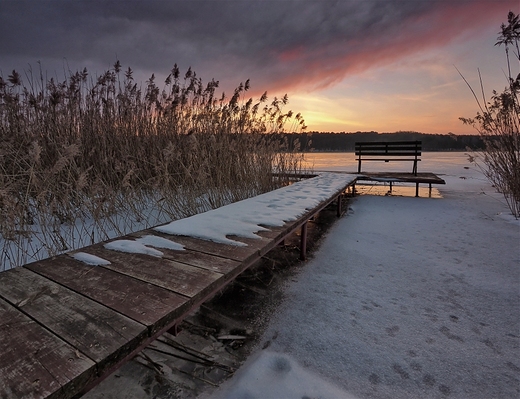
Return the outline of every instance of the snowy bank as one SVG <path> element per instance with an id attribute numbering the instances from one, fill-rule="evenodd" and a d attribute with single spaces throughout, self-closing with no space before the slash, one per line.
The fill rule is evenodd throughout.
<path id="1" fill-rule="evenodd" d="M 450 154 L 445 161 L 428 170 L 442 173 L 448 185 L 440 188 L 444 199 L 360 196 L 352 203 L 349 215 L 334 225 L 314 257 L 287 287 L 285 301 L 273 318 L 256 352 L 235 377 L 223 385 L 211 398 L 275 398 L 300 399 L 304 397 L 415 398 L 511 398 L 520 396 L 520 320 L 520 223 L 511 217 L 504 202 L 478 171 L 464 162 L 461 154 Z M 273 361 L 290 365 L 290 372 L 273 372 Z M 318 387 L 304 385 L 312 380 Z M 329 392 L 332 383 L 338 391 Z"/>

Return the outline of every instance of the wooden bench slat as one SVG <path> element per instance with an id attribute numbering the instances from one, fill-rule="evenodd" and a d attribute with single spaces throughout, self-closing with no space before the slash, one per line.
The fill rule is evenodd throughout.
<path id="1" fill-rule="evenodd" d="M 0 296 L 8 301 L 76 348 L 83 354 L 96 362 L 99 372 L 110 366 L 125 354 L 130 352 L 148 335 L 146 327 L 106 307 L 60 285 L 24 267 L 20 267 L 0 273 Z"/>
<path id="2" fill-rule="evenodd" d="M 417 161 L 418 162 L 422 160 L 420 159 L 411 159 L 413 158 L 405 159 L 406 158 L 398 159 L 389 159 L 386 157 L 382 156 L 378 158 L 363 158 L 363 160 L 370 161 L 415 161 L 413 162 Z"/>
<path id="3" fill-rule="evenodd" d="M 99 266 L 90 266 L 67 256 L 61 256 L 55 258 L 30 264 L 26 267 L 81 294 L 117 311 L 122 314 L 147 326 L 150 330 L 150 335 L 181 315 L 187 306 L 187 298 L 160 287 L 133 278 Z"/>
<path id="4" fill-rule="evenodd" d="M 355 145 L 358 146 L 372 146 L 387 145 L 391 146 L 398 145 L 421 145 L 422 141 L 418 140 L 415 140 L 411 141 L 378 141 L 356 142 Z"/>
<path id="5" fill-rule="evenodd" d="M 76 395 L 86 383 L 94 379 L 96 370 L 95 363 L 80 353 L 73 347 L 43 327 L 10 304 L 0 298 L 0 398 L 67 398 Z"/>
<path id="6" fill-rule="evenodd" d="M 356 153 L 356 155 L 373 156 L 383 156 L 387 157 L 392 156 L 401 156 L 399 157 L 408 156 L 415 156 L 413 155 L 421 156 L 421 152 L 412 151 L 410 152 L 402 152 L 404 151 L 396 152 L 387 152 L 389 153 L 382 151 L 362 151 L 364 152 L 360 152 Z"/>

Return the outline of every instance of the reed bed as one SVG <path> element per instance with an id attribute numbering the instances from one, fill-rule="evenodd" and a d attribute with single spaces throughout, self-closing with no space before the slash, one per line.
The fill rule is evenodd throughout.
<path id="1" fill-rule="evenodd" d="M 117 61 L 113 68 L 94 78 L 85 70 L 66 74 L 62 80 L 45 77 L 40 66 L 38 71 L 29 70 L 23 77 L 14 70 L 6 79 L 0 76 L 0 271 L 213 208 L 277 188 L 288 181 L 284 176 L 301 170 L 301 156 L 294 152 L 287 152 L 278 135 L 288 124 L 293 132 L 306 128 L 301 115 L 283 111 L 288 97 L 268 101 L 266 93 L 257 101 L 245 98 L 250 82 L 238 85 L 231 97 L 217 96 L 218 82 L 213 80 L 206 84 L 190 69 L 181 77 L 176 65 L 160 89 L 153 76 L 143 85 L 135 82 L 130 67 L 125 72 Z"/>
<path id="2" fill-rule="evenodd" d="M 462 122 L 475 128 L 480 135 L 485 145 L 484 151 L 470 155 L 470 160 L 480 166 L 485 176 L 503 196 L 512 214 L 516 219 L 520 219 L 520 14 L 516 14 L 510 11 L 507 17 L 508 24 L 502 24 L 497 43 L 494 45 L 504 45 L 508 72 L 507 78 L 508 86 L 500 93 L 494 90 L 490 100 L 486 99 L 481 77 L 479 71 L 481 98 L 481 101 L 466 79 L 461 75 L 471 91 L 480 110 L 474 118 L 460 118 Z M 519 67 L 517 71 L 513 71 L 515 67 Z M 514 59 L 511 63 L 510 55 Z"/>

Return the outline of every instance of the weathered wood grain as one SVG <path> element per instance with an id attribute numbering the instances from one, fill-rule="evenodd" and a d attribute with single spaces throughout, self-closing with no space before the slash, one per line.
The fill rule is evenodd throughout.
<path id="1" fill-rule="evenodd" d="M 253 245 L 243 246 L 238 246 L 219 243 L 186 236 L 170 235 L 161 233 L 156 231 L 151 230 L 147 232 L 149 233 L 153 232 L 153 234 L 164 237 L 181 244 L 185 246 L 187 249 L 234 260 L 240 262 L 244 262 L 251 258 L 257 256 L 259 249 L 265 246 L 269 240 L 268 239 L 252 240 L 248 240 L 242 237 L 237 240 L 244 242 L 253 242 Z"/>
<path id="2" fill-rule="evenodd" d="M 148 334 L 145 326 L 64 287 L 23 267 L 19 267 L 0 273 L 0 296 L 24 312 L 54 333 L 96 362 L 99 372 L 115 363 L 120 358 L 137 347 Z"/>
<path id="3" fill-rule="evenodd" d="M 110 261 L 111 264 L 104 267 L 155 285 L 168 289 L 177 293 L 191 298 L 195 296 L 205 295 L 208 290 L 211 290 L 223 275 L 215 272 L 197 267 L 184 264 L 163 258 L 159 258 L 142 254 L 134 254 L 105 249 L 102 245 L 95 245 L 89 248 L 89 253 L 99 256 Z"/>
<path id="4" fill-rule="evenodd" d="M 178 251 L 161 248 L 156 248 L 164 253 L 164 258 L 178 262 L 225 274 L 231 271 L 238 266 L 239 266 L 240 262 L 226 257 L 218 256 L 194 250 L 187 248 L 182 251 Z M 144 232 L 139 232 L 128 235 L 129 239 L 142 237 L 148 235 L 154 235 L 167 238 L 177 242 L 174 236 L 161 235 L 157 232 L 146 231 Z"/>
<path id="5" fill-rule="evenodd" d="M 11 398 L 68 398 L 78 393 L 82 387 L 95 377 L 95 363 L 80 352 L 50 332 L 8 303 L 0 299 L 0 398 L 4 399 Z"/>
<path id="6" fill-rule="evenodd" d="M 62 255 L 51 259 L 33 263 L 25 267 L 40 274 L 106 306 L 115 310 L 122 314 L 147 326 L 151 335 L 183 314 L 189 306 L 187 297 L 179 295 L 163 288 L 99 266 L 89 266 L 66 255 Z"/>
<path id="7" fill-rule="evenodd" d="M 370 172 L 366 173 L 364 172 L 359 176 L 358 175 L 357 180 L 363 180 L 368 181 L 372 180 L 377 181 L 378 179 L 382 179 L 387 181 L 400 182 L 420 183 L 439 184 L 446 184 L 444 180 L 435 174 L 429 172 L 417 173 L 416 175 L 412 173 L 394 172 Z"/>

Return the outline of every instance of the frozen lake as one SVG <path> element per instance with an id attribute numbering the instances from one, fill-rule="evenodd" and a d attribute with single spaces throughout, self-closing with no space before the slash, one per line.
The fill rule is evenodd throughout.
<path id="1" fill-rule="evenodd" d="M 423 152 L 418 167 L 418 172 L 431 172 L 437 174 L 452 173 L 454 169 L 473 166 L 469 163 L 467 153 L 463 152 Z M 329 153 L 304 153 L 304 166 L 315 171 L 336 171 L 357 172 L 357 160 L 354 152 L 346 153 L 340 153 L 333 152 Z M 362 162 L 363 171 L 367 172 L 390 171 L 411 171 L 412 167 L 412 162 L 400 161 L 393 161 L 388 163 L 372 161 Z"/>
<path id="2" fill-rule="evenodd" d="M 465 179 L 484 180 L 483 175 L 477 167 L 469 162 L 467 153 L 461 152 L 423 152 L 418 167 L 418 172 L 431 172 L 445 180 L 454 177 L 461 180 Z M 358 164 L 354 153 L 305 153 L 304 158 L 304 167 L 309 170 L 316 171 L 337 171 L 353 173 L 357 172 Z M 411 172 L 412 162 L 406 161 L 393 161 L 388 163 L 377 161 L 362 162 L 362 172 Z M 358 193 L 362 194 L 383 195 L 389 195 L 389 183 L 360 182 L 357 186 Z M 419 197 L 441 198 L 447 186 L 433 184 L 431 193 L 427 184 L 420 184 Z M 392 196 L 415 196 L 415 183 L 393 183 Z M 451 180 L 451 184 L 457 184 L 457 180 Z"/>

